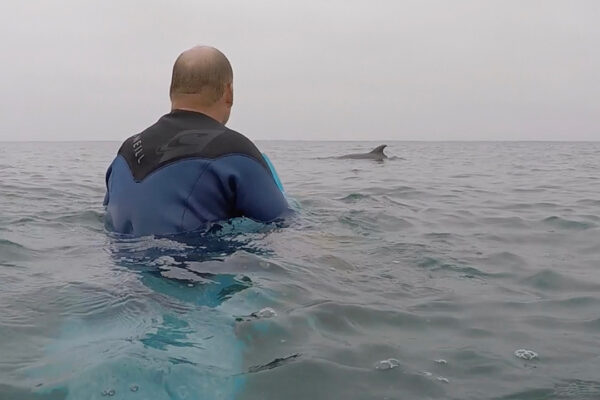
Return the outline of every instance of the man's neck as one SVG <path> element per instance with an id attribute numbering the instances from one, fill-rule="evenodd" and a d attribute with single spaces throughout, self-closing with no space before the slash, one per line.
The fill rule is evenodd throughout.
<path id="1" fill-rule="evenodd" d="M 193 107 L 173 104 L 170 111 L 180 110 L 194 112 L 203 114 L 215 120 L 222 124 L 224 119 L 222 113 L 217 110 L 209 108 L 201 107 Z"/>

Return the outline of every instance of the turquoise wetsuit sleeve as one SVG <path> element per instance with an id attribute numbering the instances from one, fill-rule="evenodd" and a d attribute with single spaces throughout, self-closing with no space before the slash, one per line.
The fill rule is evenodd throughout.
<path id="1" fill-rule="evenodd" d="M 295 212 L 299 212 L 301 208 L 299 203 L 293 198 L 289 196 L 285 191 L 282 184 L 273 164 L 266 154 L 262 153 L 262 155 L 269 168 L 274 179 L 278 187 L 285 197 L 291 210 Z"/>
<path id="2" fill-rule="evenodd" d="M 264 153 L 262 153 L 262 155 L 269 168 L 274 180 L 281 192 L 285 194 L 285 192 L 283 186 L 277 173 L 274 167 L 274 166 L 268 156 Z"/>

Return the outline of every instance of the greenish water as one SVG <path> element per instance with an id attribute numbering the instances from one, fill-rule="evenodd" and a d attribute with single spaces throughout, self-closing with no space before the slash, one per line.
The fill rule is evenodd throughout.
<path id="1" fill-rule="evenodd" d="M 150 238 L 124 239 L 107 234 L 103 226 L 104 173 L 119 143 L 3 143 L 0 152 L 0 399 L 557 399 L 600 399 L 600 143 L 459 143 L 389 142 L 387 152 L 397 158 L 383 162 L 335 159 L 331 156 L 368 150 L 380 143 L 336 142 L 270 142 L 258 143 L 275 164 L 287 193 L 299 203 L 302 211 L 285 227 L 244 229 L 226 226 L 227 232 L 175 240 Z"/>

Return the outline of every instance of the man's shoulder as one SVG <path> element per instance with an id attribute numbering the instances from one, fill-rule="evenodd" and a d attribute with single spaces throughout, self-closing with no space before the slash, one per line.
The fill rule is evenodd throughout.
<path id="1" fill-rule="evenodd" d="M 217 124 L 176 127 L 170 124 L 163 123 L 161 119 L 155 124 L 143 131 L 126 139 L 121 146 L 118 153 L 126 160 L 136 180 L 140 180 L 158 168 L 177 161 L 192 158 L 215 159 L 231 155 L 240 155 L 252 158 L 268 169 L 267 165 L 260 151 L 252 141 L 244 135 L 223 125 Z"/>
<path id="2" fill-rule="evenodd" d="M 260 151 L 252 141 L 244 135 L 237 131 L 227 128 L 225 131 L 214 137 L 204 150 L 207 157 L 213 159 L 229 155 L 244 155 L 255 159 L 262 164 L 266 165 Z"/>
<path id="3" fill-rule="evenodd" d="M 139 147 L 144 144 L 147 149 L 149 149 L 153 143 L 160 139 L 160 132 L 165 130 L 163 126 L 163 116 L 157 121 L 143 130 L 129 137 L 123 141 L 117 153 L 128 160 L 135 154 L 136 150 L 139 152 Z"/>

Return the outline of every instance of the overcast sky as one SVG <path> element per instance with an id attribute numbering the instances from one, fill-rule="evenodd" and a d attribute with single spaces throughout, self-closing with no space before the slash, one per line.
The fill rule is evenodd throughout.
<path id="1" fill-rule="evenodd" d="M 229 57 L 234 69 L 235 104 L 229 126 L 254 139 L 541 140 L 600 140 L 600 1 L 507 0 L 321 1 L 251 0 L 188 1 L 160 0 L 28 0 L 20 2 L 2 1 L 0 7 L 0 49 L 3 58 L 0 73 L 0 140 L 122 140 L 145 128 L 169 110 L 168 91 L 172 63 L 181 51 L 196 44 L 215 45 Z"/>

